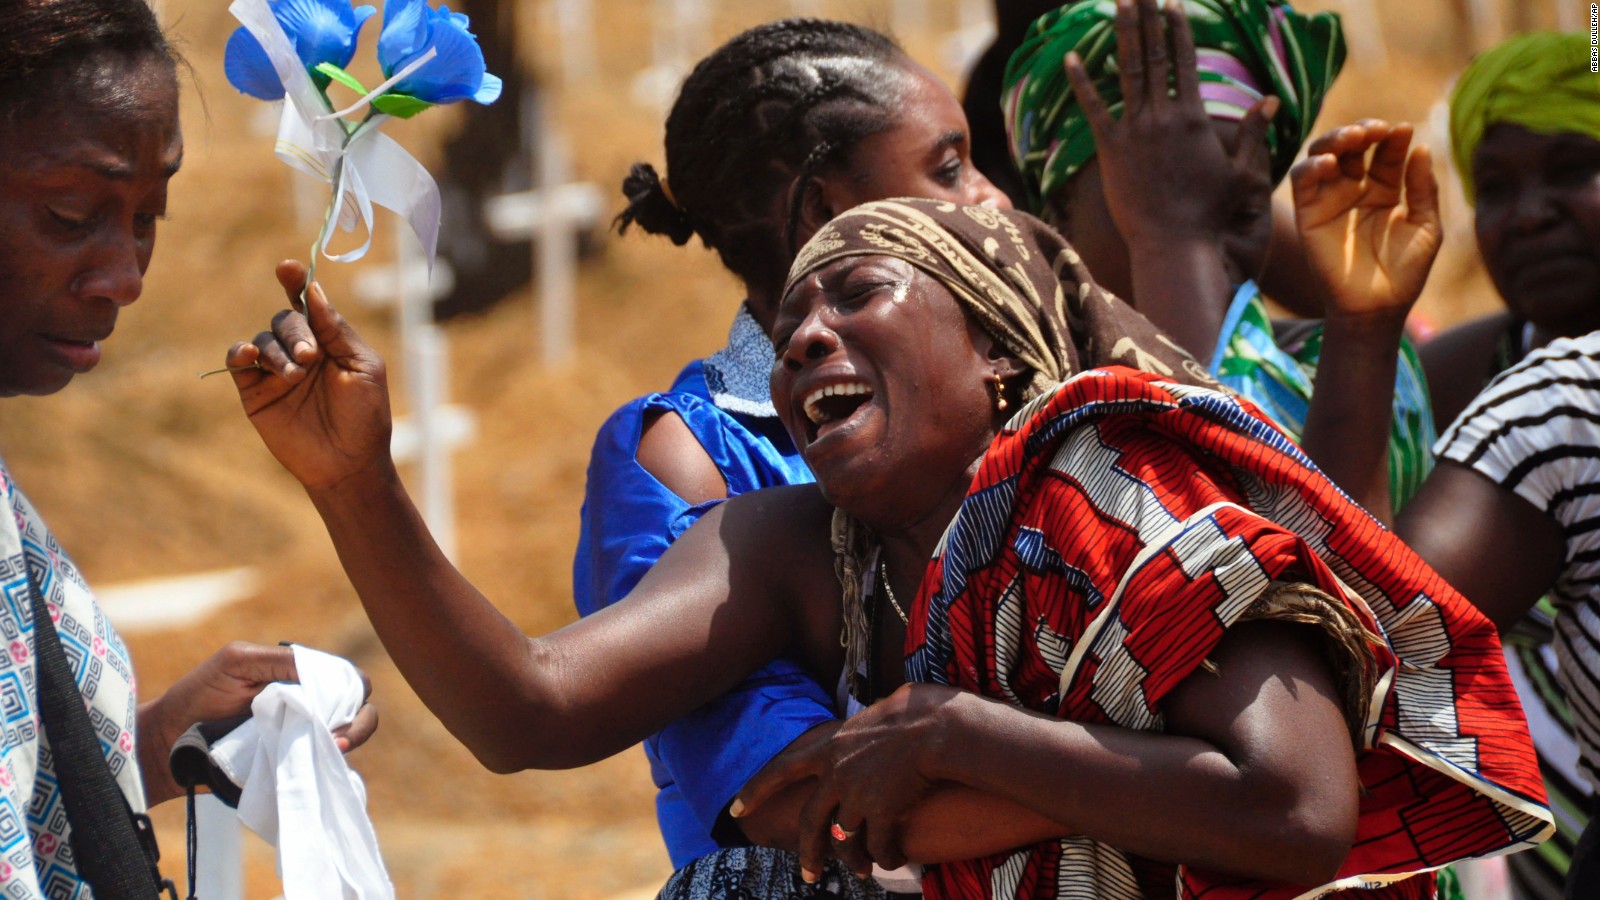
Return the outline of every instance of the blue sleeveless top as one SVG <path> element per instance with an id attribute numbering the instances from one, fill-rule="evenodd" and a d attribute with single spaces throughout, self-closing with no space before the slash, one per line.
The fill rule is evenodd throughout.
<path id="1" fill-rule="evenodd" d="M 645 424 L 657 414 L 677 413 L 723 475 L 729 497 L 766 487 L 810 483 L 814 480 L 783 428 L 769 399 L 768 376 L 775 356 L 764 332 L 743 306 L 723 350 L 684 368 L 668 391 L 635 399 L 614 413 L 600 429 L 591 455 L 574 574 L 574 599 L 580 615 L 587 615 L 625 596 L 674 541 L 715 503 L 692 506 L 661 484 L 638 463 L 636 454 Z M 803 732 L 834 717 L 828 693 L 797 664 L 780 658 L 752 674 L 736 688 L 671 725 L 644 743 L 656 786 L 658 823 L 676 869 L 719 848 L 746 843 L 736 828 L 722 817 L 727 805 L 750 778 Z"/>

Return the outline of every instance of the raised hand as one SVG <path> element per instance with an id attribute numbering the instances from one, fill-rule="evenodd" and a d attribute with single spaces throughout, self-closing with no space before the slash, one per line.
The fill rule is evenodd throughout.
<path id="1" fill-rule="evenodd" d="M 1420 294 L 1443 238 L 1436 183 L 1427 146 L 1411 148 L 1412 126 L 1367 120 L 1326 133 L 1309 144 L 1306 157 L 1290 171 L 1299 232 L 1310 266 L 1326 284 L 1329 295 L 1328 317 L 1403 319 Z"/>
<path id="2" fill-rule="evenodd" d="M 1093 133 L 1104 204 L 1126 248 L 1127 283 L 1111 276 L 1114 291 L 1132 291 L 1125 299 L 1198 359 L 1209 359 L 1214 352 L 1225 314 L 1238 283 L 1257 274 L 1270 232 L 1270 163 L 1265 134 L 1269 119 L 1277 109 L 1277 98 L 1265 97 L 1249 110 L 1229 143 L 1223 140 L 1201 101 L 1192 32 L 1180 8 L 1170 3 L 1163 11 L 1154 0 L 1118 0 L 1115 23 L 1120 84 L 1124 100 L 1123 116 L 1115 121 L 1076 53 L 1069 53 L 1064 63 L 1069 81 Z M 1089 267 L 1117 267 L 1115 241 L 1100 243 L 1105 259 L 1089 260 Z"/>
<path id="3" fill-rule="evenodd" d="M 253 342 L 236 344 L 227 353 L 227 362 L 247 416 L 273 455 L 309 490 L 332 487 L 352 475 L 387 460 L 392 423 L 383 361 L 330 306 L 319 284 L 312 284 L 306 292 L 305 313 L 284 309 L 273 318 L 271 330 L 259 333 Z M 276 275 L 292 305 L 297 303 L 305 286 L 306 270 L 300 262 L 286 261 L 278 265 Z"/>
<path id="4" fill-rule="evenodd" d="M 1228 229 L 1270 227 L 1270 163 L 1265 131 L 1279 104 L 1274 96 L 1257 101 L 1240 123 L 1230 146 L 1217 132 L 1200 96 L 1195 47 L 1188 21 L 1180 5 L 1170 2 L 1163 7 L 1153 0 L 1119 0 L 1116 12 L 1117 59 L 1124 105 L 1123 116 L 1115 121 L 1076 52 L 1069 53 L 1064 62 L 1067 76 L 1094 136 L 1104 193 L 1115 224 L 1126 241 L 1200 237 L 1218 240 Z"/>

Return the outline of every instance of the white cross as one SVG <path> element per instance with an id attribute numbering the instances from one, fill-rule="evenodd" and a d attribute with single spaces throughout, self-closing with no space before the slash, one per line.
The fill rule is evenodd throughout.
<path id="1" fill-rule="evenodd" d="M 957 13 L 957 28 L 942 39 L 944 60 L 951 71 L 968 73 L 996 37 L 996 26 L 989 8 L 982 0 L 961 0 Z"/>
<path id="2" fill-rule="evenodd" d="M 897 34 L 903 35 L 927 30 L 928 22 L 928 12 L 924 0 L 894 0 L 891 15 L 892 26 Z"/>
<path id="3" fill-rule="evenodd" d="M 485 220 L 491 232 L 501 240 L 532 239 L 535 245 L 536 294 L 539 298 L 542 358 L 547 366 L 560 366 L 570 361 L 573 342 L 578 233 L 593 228 L 600 219 L 605 205 L 600 187 L 592 183 L 570 183 L 566 143 L 547 121 L 537 127 L 540 143 L 535 154 L 534 190 L 491 198 L 485 206 Z"/>
<path id="4" fill-rule="evenodd" d="M 543 11 L 554 20 L 554 27 L 561 50 L 561 70 L 564 83 L 572 84 L 593 78 L 597 70 L 593 13 L 591 0 L 548 0 Z"/>
<path id="5" fill-rule="evenodd" d="M 395 420 L 390 451 L 397 462 L 417 462 L 420 476 L 419 507 L 437 544 L 448 559 L 456 556 L 453 474 L 450 452 L 474 439 L 477 426 L 471 410 L 447 403 L 449 367 L 447 338 L 432 321 L 433 302 L 453 286 L 453 276 L 445 263 L 436 264 L 436 278 L 429 280 L 426 265 L 408 229 L 396 228 L 395 260 L 389 269 L 363 273 L 353 284 L 357 298 L 369 304 L 392 303 L 398 311 L 403 381 L 410 404 L 409 414 Z"/>
<path id="6" fill-rule="evenodd" d="M 1388 65 L 1388 49 L 1377 7 L 1372 0 L 1340 0 L 1345 10 L 1342 19 L 1351 46 L 1353 59 L 1363 65 L 1381 67 Z M 1468 0 L 1474 4 L 1481 5 L 1485 0 Z"/>
<path id="7" fill-rule="evenodd" d="M 703 47 L 703 36 L 709 32 L 708 0 L 653 0 L 652 64 L 634 76 L 630 92 L 635 102 L 650 109 L 664 112 L 668 108 L 680 85 Z"/>

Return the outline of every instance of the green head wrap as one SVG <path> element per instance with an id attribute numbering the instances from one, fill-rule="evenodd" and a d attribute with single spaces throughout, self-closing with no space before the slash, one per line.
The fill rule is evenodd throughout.
<path id="1" fill-rule="evenodd" d="M 1339 17 L 1331 13 L 1302 15 L 1278 0 L 1180 0 L 1194 32 L 1201 97 L 1212 118 L 1237 121 L 1265 94 L 1276 95 L 1282 104 L 1268 132 L 1274 182 L 1285 176 L 1314 122 L 1325 95 L 1346 57 Z M 1033 209 L 1042 210 L 1043 202 L 1095 155 L 1094 137 L 1066 78 L 1063 62 L 1068 51 L 1076 50 L 1113 116 L 1120 115 L 1123 105 L 1116 62 L 1115 0 L 1087 0 L 1070 4 L 1037 19 L 1006 68 L 1003 104 L 1012 154 L 1027 184 Z"/>
<path id="2" fill-rule="evenodd" d="M 1533 131 L 1548 134 L 1567 132 L 1586 135 L 1600 140 L 1600 74 L 1592 73 L 1590 37 L 1581 33 L 1534 32 L 1517 37 L 1477 56 L 1460 78 L 1450 100 L 1450 130 L 1452 156 L 1469 202 L 1473 199 L 1472 158 L 1488 126 L 1502 122 L 1520 125 Z"/>

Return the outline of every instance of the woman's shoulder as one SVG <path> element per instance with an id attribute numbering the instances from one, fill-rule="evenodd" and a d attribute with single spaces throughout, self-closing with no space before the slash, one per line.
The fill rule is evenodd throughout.
<path id="1" fill-rule="evenodd" d="M 1452 430 L 1458 431 L 1479 419 L 1504 423 L 1514 421 L 1521 425 L 1531 425 L 1575 412 L 1600 416 L 1600 331 L 1581 336 L 1559 339 L 1528 354 L 1524 359 L 1497 375 L 1463 410 Z"/>
<path id="2" fill-rule="evenodd" d="M 780 537 L 809 538 L 820 534 L 826 540 L 830 534 L 834 508 L 825 500 L 817 484 L 798 484 L 765 488 L 734 496 L 722 505 L 724 522 L 742 527 L 748 526 L 759 532 L 761 538 Z"/>
<path id="3" fill-rule="evenodd" d="M 1595 448 L 1600 445 L 1600 332 L 1559 340 L 1529 354 L 1522 362 L 1500 374 L 1480 393 L 1475 396 L 1437 442 L 1438 457 L 1465 465 L 1497 484 L 1524 497 L 1536 507 L 1572 524 L 1595 513 L 1587 499 L 1596 474 Z"/>
<path id="4" fill-rule="evenodd" d="M 822 609 L 838 609 L 839 584 L 835 576 L 832 543 L 833 507 L 825 500 L 816 484 L 802 484 L 765 488 L 734 496 L 708 510 L 678 542 L 702 548 L 714 547 L 708 561 L 720 554 L 731 568 L 728 576 L 738 590 L 759 592 L 806 606 L 820 602 Z"/>
<path id="5" fill-rule="evenodd" d="M 652 422 L 664 415 L 676 415 L 692 433 L 698 435 L 725 428 L 731 419 L 717 408 L 707 396 L 690 390 L 681 390 L 676 384 L 673 389 L 641 395 L 620 405 L 605 420 L 598 431 L 594 445 L 594 455 L 597 459 L 607 452 L 616 453 L 629 460 L 636 453 L 641 437 Z"/>
<path id="6" fill-rule="evenodd" d="M 698 364 L 691 364 L 668 389 L 640 395 L 618 406 L 607 418 L 602 430 L 625 426 L 628 422 L 638 421 L 654 413 L 669 412 L 692 413 L 717 409 L 704 388 L 703 377 L 698 380 L 698 391 L 696 380 L 684 377 Z"/>
<path id="7" fill-rule="evenodd" d="M 832 574 L 832 522 L 834 509 L 824 498 L 815 483 L 765 488 L 733 496 L 705 515 L 694 527 L 716 527 L 736 556 L 744 554 L 766 569 L 796 571 L 790 565 L 806 567 L 821 564 Z"/>
<path id="8" fill-rule="evenodd" d="M 1447 453 L 1459 444 L 1497 442 L 1514 435 L 1530 447 L 1546 453 L 1554 442 L 1588 446 L 1600 441 L 1600 331 L 1579 337 L 1559 339 L 1529 354 L 1525 359 L 1495 377 L 1468 405 L 1452 425 L 1441 445 Z"/>
<path id="9" fill-rule="evenodd" d="M 1454 362 L 1458 364 L 1465 362 L 1477 367 L 1480 363 L 1485 364 L 1514 324 L 1513 317 L 1505 310 L 1466 321 L 1441 331 L 1422 345 L 1424 358 L 1431 358 L 1437 363 Z"/>
<path id="10" fill-rule="evenodd" d="M 1503 345 L 1515 322 L 1508 312 L 1501 312 L 1471 320 L 1443 331 L 1420 345 L 1418 351 L 1432 396 L 1436 423 L 1442 428 L 1455 418 L 1503 364 Z"/>
<path id="11" fill-rule="evenodd" d="M 1600 331 L 1573 337 L 1560 338 L 1541 348 L 1533 351 L 1513 369 L 1523 378 L 1529 377 L 1525 373 L 1529 370 L 1540 371 L 1563 370 L 1575 376 L 1586 375 L 1592 377 L 1600 368 Z"/>
<path id="12" fill-rule="evenodd" d="M 644 465 L 646 439 L 662 437 L 663 429 L 673 438 L 665 449 L 668 454 L 692 456 L 697 467 L 710 467 L 718 471 L 729 495 L 771 485 L 809 482 L 812 477 L 775 418 L 754 418 L 721 408 L 705 391 L 705 381 L 690 379 L 692 365 L 670 390 L 640 396 L 618 407 L 598 430 L 591 454 L 591 482 L 595 471 L 605 472 Z M 658 478 L 664 473 L 650 469 Z"/>

